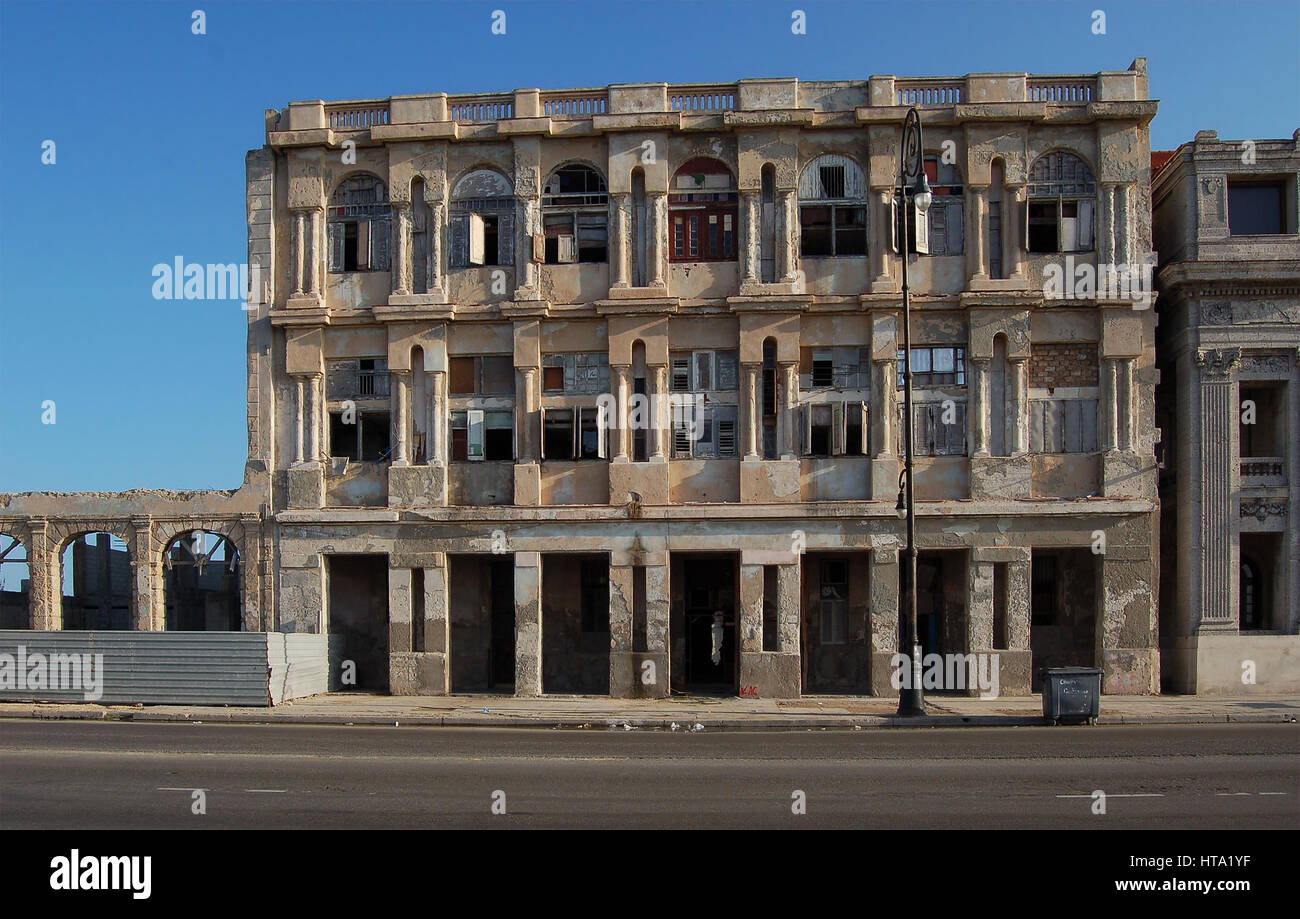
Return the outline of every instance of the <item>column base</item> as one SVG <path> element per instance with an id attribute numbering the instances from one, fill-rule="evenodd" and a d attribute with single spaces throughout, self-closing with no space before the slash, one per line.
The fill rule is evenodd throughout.
<path id="1" fill-rule="evenodd" d="M 319 462 L 306 462 L 291 467 L 287 470 L 288 486 L 288 506 L 292 508 L 322 508 L 325 504 L 325 482 L 323 465 Z"/>
<path id="2" fill-rule="evenodd" d="M 786 699 L 797 698 L 801 695 L 801 664 L 800 655 L 796 653 L 766 652 L 750 652 L 740 651 L 739 676 L 740 693 L 742 697 Z"/>

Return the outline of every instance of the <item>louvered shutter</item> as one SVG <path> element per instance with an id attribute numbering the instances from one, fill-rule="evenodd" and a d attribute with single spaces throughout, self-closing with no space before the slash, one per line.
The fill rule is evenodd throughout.
<path id="1" fill-rule="evenodd" d="M 329 259 L 328 270 L 332 272 L 342 272 L 344 263 L 344 223 L 329 223 L 328 228 L 328 245 Z"/>
<path id="2" fill-rule="evenodd" d="M 370 267 L 375 270 L 389 270 L 389 238 L 391 224 L 389 218 L 370 220 Z"/>
<path id="3" fill-rule="evenodd" d="M 470 215 L 466 214 L 453 215 L 448 223 L 449 241 L 449 252 L 450 268 L 463 268 L 469 265 L 469 229 Z"/>
<path id="4" fill-rule="evenodd" d="M 498 256 L 497 265 L 511 268 L 514 264 L 514 213 L 506 212 L 500 215 L 498 223 Z"/>
<path id="5" fill-rule="evenodd" d="M 948 204 L 946 216 L 947 226 L 947 238 L 946 253 L 950 255 L 962 254 L 964 246 L 964 205 L 961 199 L 957 199 Z"/>

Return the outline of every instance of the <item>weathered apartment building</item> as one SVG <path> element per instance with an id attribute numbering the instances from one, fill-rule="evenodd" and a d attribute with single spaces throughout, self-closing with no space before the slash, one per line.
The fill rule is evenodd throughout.
<path id="1" fill-rule="evenodd" d="M 87 531 L 106 531 L 130 555 L 130 625 L 166 629 L 172 563 L 225 564 L 238 589 L 243 629 L 330 633 L 336 664 L 351 660 L 359 685 L 408 694 L 486 690 L 662 696 L 676 690 L 781 697 L 817 692 L 890 694 L 900 617 L 901 259 L 909 259 L 913 327 L 921 641 L 928 652 L 998 652 L 1002 693 L 1029 692 L 1042 665 L 1098 664 L 1109 693 L 1155 693 L 1159 682 L 1154 310 L 1121 293 L 1072 283 L 1097 267 L 1151 262 L 1149 123 L 1155 112 L 1141 58 L 1124 71 L 1079 75 L 973 74 L 964 77 L 823 82 L 763 78 L 708 85 L 637 84 L 578 90 L 298 103 L 266 114 L 266 146 L 247 155 L 250 262 L 261 267 L 265 305 L 248 313 L 248 473 L 237 492 L 5 496 L 0 526 L 30 563 L 29 625 L 40 630 L 66 626 L 59 587 L 65 549 Z M 898 233 L 896 195 L 902 122 L 909 106 L 921 110 L 932 205 L 911 234 Z M 221 535 L 225 555 L 186 542 L 195 529 Z M 1053 272 L 1069 272 L 1062 296 L 1051 295 Z"/>
<path id="2" fill-rule="evenodd" d="M 1160 366 L 1165 383 L 1157 394 L 1165 457 L 1161 479 L 1165 573 L 1161 594 L 1161 628 L 1165 686 L 1179 692 L 1297 691 L 1300 687 L 1300 525 L 1295 512 L 1300 505 L 1300 236 L 1297 227 L 1300 131 L 1285 140 L 1229 141 L 1205 130 L 1165 158 L 1153 180 L 1154 217 L 1159 261 Z"/>

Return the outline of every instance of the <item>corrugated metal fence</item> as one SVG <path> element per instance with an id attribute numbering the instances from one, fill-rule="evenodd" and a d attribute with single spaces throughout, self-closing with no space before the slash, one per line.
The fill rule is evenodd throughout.
<path id="1" fill-rule="evenodd" d="M 102 703 L 124 703 L 264 706 L 325 691 L 328 672 L 326 635 L 242 632 L 170 632 L 1 630 L 0 635 L 0 701 L 88 701 Z"/>

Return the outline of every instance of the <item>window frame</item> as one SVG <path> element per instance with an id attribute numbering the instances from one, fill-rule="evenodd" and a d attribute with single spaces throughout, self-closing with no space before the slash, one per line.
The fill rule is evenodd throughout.
<path id="1" fill-rule="evenodd" d="M 799 236 L 800 258 L 841 258 L 866 257 L 870 251 L 870 217 L 868 188 L 862 168 L 853 158 L 842 154 L 823 153 L 809 160 L 800 172 L 799 195 Z M 828 222 L 811 225 L 825 230 L 829 237 L 830 252 L 807 252 L 808 224 L 804 213 L 825 208 L 828 213 Z M 837 196 L 829 194 L 836 189 L 826 189 L 821 172 L 825 168 L 839 168 L 843 170 L 841 194 Z M 860 233 L 861 251 L 843 251 L 847 248 L 841 244 L 841 237 L 857 238 Z M 860 213 L 860 223 L 852 223 L 842 226 L 839 220 L 840 213 Z"/>
<path id="2" fill-rule="evenodd" d="M 730 262 L 738 260 L 739 206 L 739 192 L 734 172 L 721 160 L 700 156 L 688 160 L 674 172 L 668 197 L 669 263 Z M 697 189 L 679 190 L 681 178 L 695 175 L 701 179 Z M 727 176 L 727 186 L 710 188 L 705 184 L 708 176 Z M 698 166 L 698 171 L 689 171 L 690 166 Z M 709 227 L 717 227 L 716 234 Z"/>
<path id="3" fill-rule="evenodd" d="M 338 274 L 391 270 L 392 246 L 392 208 L 386 183 L 377 175 L 367 172 L 355 172 L 341 179 L 331 194 L 326 207 L 327 274 Z M 349 201 L 348 197 L 362 192 L 361 183 L 368 185 L 374 201 Z M 353 242 L 353 257 L 349 268 L 348 249 L 349 237 Z M 365 252 L 361 252 L 363 239 Z"/>
<path id="4" fill-rule="evenodd" d="M 1021 213 L 1023 246 L 1029 255 L 1053 255 L 1096 251 L 1097 238 L 1098 186 L 1090 166 L 1084 158 L 1071 150 L 1056 149 L 1043 152 L 1031 164 L 1024 205 Z M 1046 226 L 1054 221 L 1056 241 L 1054 249 L 1033 248 L 1032 230 L 1036 226 Z M 1073 248 L 1064 248 L 1066 219 L 1076 221 L 1076 242 Z M 1035 207 L 1053 209 L 1054 218 L 1032 215 Z M 1075 216 L 1067 218 L 1063 212 L 1068 204 L 1075 205 Z M 1076 164 L 1072 175 L 1065 175 L 1065 165 L 1071 161 Z M 1079 228 L 1087 226 L 1086 244 Z M 1038 175 L 1040 162 L 1044 167 L 1045 175 Z M 1089 216 L 1086 224 L 1082 221 L 1085 210 Z"/>

